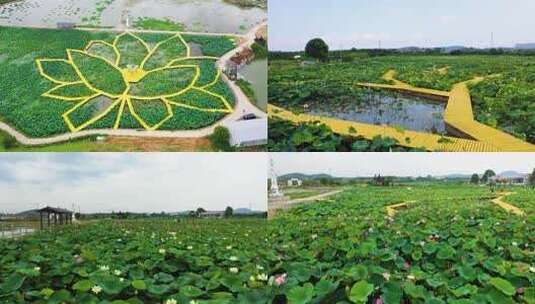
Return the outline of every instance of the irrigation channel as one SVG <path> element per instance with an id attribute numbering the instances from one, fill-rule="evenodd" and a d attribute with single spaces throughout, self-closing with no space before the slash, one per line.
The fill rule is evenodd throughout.
<path id="1" fill-rule="evenodd" d="M 168 19 L 174 22 L 180 22 L 188 31 L 203 32 L 245 33 L 251 27 L 265 19 L 267 14 L 266 10 L 259 8 L 241 8 L 221 0 L 122 0 L 88 0 L 84 1 L 66 0 L 22 0 L 0 6 L 0 25 L 35 27 L 55 27 L 57 22 L 73 22 L 79 24 L 117 28 L 121 26 L 123 21 L 128 18 L 133 24 L 140 18 Z"/>

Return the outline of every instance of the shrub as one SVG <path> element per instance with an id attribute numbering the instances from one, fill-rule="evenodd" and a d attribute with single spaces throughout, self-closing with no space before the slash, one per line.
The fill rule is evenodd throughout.
<path id="1" fill-rule="evenodd" d="M 317 59 L 322 60 L 322 61 L 327 59 L 328 55 L 329 48 L 327 44 L 321 39 L 320 38 L 316 38 L 311 40 L 307 43 L 307 44 L 305 48 L 305 52 L 307 56 Z"/>
<path id="2" fill-rule="evenodd" d="M 225 127 L 221 126 L 217 126 L 219 127 L 216 127 L 212 135 L 209 137 L 213 147 L 217 150 L 222 151 L 232 151 L 232 148 L 230 144 L 230 134 L 229 130 Z"/>

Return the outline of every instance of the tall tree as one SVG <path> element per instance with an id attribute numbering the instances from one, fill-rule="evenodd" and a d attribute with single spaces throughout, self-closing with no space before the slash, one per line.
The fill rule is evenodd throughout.
<path id="1" fill-rule="evenodd" d="M 535 168 L 530 175 L 528 177 L 528 186 L 532 188 L 535 188 Z"/>
<path id="2" fill-rule="evenodd" d="M 229 206 L 227 206 L 224 212 L 224 216 L 227 217 L 232 217 L 233 215 L 233 208 Z"/>
<path id="3" fill-rule="evenodd" d="M 327 60 L 329 49 L 328 45 L 321 39 L 320 38 L 316 38 L 311 40 L 307 43 L 307 44 L 305 48 L 305 54 L 310 57 L 323 61 Z"/>
<path id="4" fill-rule="evenodd" d="M 487 183 L 491 177 L 496 176 L 496 174 L 493 170 L 489 169 L 485 171 L 481 179 L 481 183 Z"/>
<path id="5" fill-rule="evenodd" d="M 479 180 L 480 182 L 478 174 L 475 173 L 471 176 L 470 183 L 478 185 L 476 184 L 479 184 Z"/>

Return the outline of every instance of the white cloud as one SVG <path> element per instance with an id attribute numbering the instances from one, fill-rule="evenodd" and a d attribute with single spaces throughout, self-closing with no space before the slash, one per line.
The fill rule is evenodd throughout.
<path id="1" fill-rule="evenodd" d="M 70 208 L 74 204 L 80 205 L 82 212 L 115 211 L 122 210 L 142 212 L 176 211 L 193 209 L 201 206 L 206 209 L 219 210 L 229 205 L 235 208 L 252 206 L 256 210 L 266 210 L 266 153 L 150 153 L 146 154 L 84 154 L 74 158 L 68 155 L 58 157 L 36 153 L 34 158 L 13 161 L 6 155 L 0 155 L 0 164 L 4 169 L 0 175 L 5 175 L 0 180 L 0 211 L 6 210 L 17 211 L 32 208 L 41 203 Z"/>

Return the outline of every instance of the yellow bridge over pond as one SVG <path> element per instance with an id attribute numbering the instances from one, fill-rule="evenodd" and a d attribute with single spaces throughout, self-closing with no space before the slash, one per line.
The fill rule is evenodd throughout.
<path id="1" fill-rule="evenodd" d="M 326 117 L 303 114 L 297 114 L 279 107 L 268 105 L 268 113 L 270 117 L 276 117 L 296 123 L 309 122 L 318 122 L 327 124 L 336 134 L 352 136 L 358 135 L 370 140 L 378 135 L 390 137 L 396 139 L 401 146 L 412 148 L 423 148 L 430 151 L 465 152 L 522 152 L 535 151 L 535 145 L 526 142 L 513 136 L 478 122 L 474 118 L 468 85 L 477 83 L 485 79 L 481 77 L 477 77 L 471 80 L 455 84 L 450 92 L 416 87 L 395 79 L 395 70 L 390 70 L 382 78 L 393 84 L 358 83 L 359 86 L 371 88 L 393 90 L 409 94 L 423 96 L 447 103 L 444 115 L 444 121 L 450 133 L 460 137 L 444 136 L 429 133 L 405 130 L 389 126 L 368 124 Z"/>

